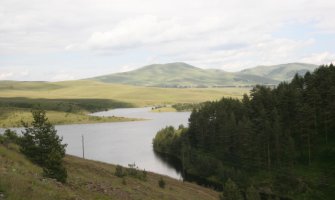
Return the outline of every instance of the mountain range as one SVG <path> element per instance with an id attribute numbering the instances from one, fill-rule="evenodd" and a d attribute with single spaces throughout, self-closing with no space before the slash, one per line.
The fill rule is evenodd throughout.
<path id="1" fill-rule="evenodd" d="M 266 85 L 275 85 L 282 81 L 288 81 L 292 79 L 296 73 L 303 75 L 308 71 L 312 71 L 319 66 L 315 65 L 302 63 L 292 63 L 268 66 L 259 66 L 247 69 L 237 72 L 228 72 L 218 69 L 204 69 L 180 62 L 177 63 L 155 64 L 150 65 L 131 71 L 95 77 L 89 79 L 92 80 L 108 83 L 113 83 L 144 86 L 159 87 L 220 87 L 243 86 L 252 86 L 257 84 Z"/>

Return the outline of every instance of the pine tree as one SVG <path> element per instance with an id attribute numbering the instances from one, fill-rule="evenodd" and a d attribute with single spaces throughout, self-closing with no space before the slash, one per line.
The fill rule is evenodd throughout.
<path id="1" fill-rule="evenodd" d="M 220 197 L 221 200 L 243 200 L 242 194 L 241 193 L 237 185 L 229 178 L 225 184 L 224 186 L 222 195 Z"/>
<path id="2" fill-rule="evenodd" d="M 247 188 L 246 193 L 246 200 L 259 200 L 261 199 L 259 194 L 259 190 L 258 192 L 253 186 L 251 186 Z"/>
<path id="3" fill-rule="evenodd" d="M 31 160 L 42 167 L 44 172 L 44 175 L 51 178 L 54 178 L 61 182 L 66 182 L 67 173 L 65 169 L 62 164 L 62 159 L 65 155 L 65 150 L 66 144 L 62 144 L 62 138 L 59 137 L 53 125 L 49 122 L 47 117 L 45 111 L 41 110 L 32 110 L 33 121 L 30 127 L 27 123 L 23 123 L 25 130 L 21 132 L 23 135 L 20 144 L 20 148 L 21 152 L 27 156 Z"/>

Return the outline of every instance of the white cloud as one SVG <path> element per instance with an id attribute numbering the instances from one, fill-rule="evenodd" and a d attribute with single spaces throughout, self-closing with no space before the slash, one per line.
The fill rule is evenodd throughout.
<path id="1" fill-rule="evenodd" d="M 11 72 L 6 72 L 4 73 L 0 73 L 0 80 L 5 80 L 13 76 L 13 73 Z"/>
<path id="2" fill-rule="evenodd" d="M 122 66 L 119 71 L 120 72 L 125 72 L 130 71 L 136 69 L 136 66 L 125 65 L 127 66 Z"/>
<path id="3" fill-rule="evenodd" d="M 27 70 L 22 70 L 17 68 L 17 66 L 11 66 L 13 67 L 1 68 L 0 69 L 0 80 L 9 80 L 14 78 L 15 79 L 20 79 L 25 78 L 29 76 L 29 71 Z"/>
<path id="4" fill-rule="evenodd" d="M 76 74 L 75 70 L 81 70 L 81 61 L 66 56 L 72 53 L 92 58 L 91 63 L 101 63 L 98 57 L 113 57 L 111 62 L 104 65 L 119 69 L 109 69 L 104 71 L 123 71 L 122 66 L 139 66 L 153 62 L 165 62 L 184 61 L 202 67 L 221 68 L 235 71 L 239 69 L 260 64 L 273 64 L 298 61 L 303 61 L 316 63 L 329 61 L 335 53 L 334 45 L 335 23 L 335 1 L 327 0 L 252 0 L 248 1 L 242 0 L 231 1 L 225 0 L 120 0 L 52 0 L 48 1 L 40 0 L 1 0 L 0 9 L 0 65 L 2 56 L 15 55 L 12 60 L 7 59 L 5 65 L 11 65 L 20 60 L 20 56 L 39 55 L 60 55 L 58 66 L 65 66 L 70 59 L 73 65 L 71 73 L 67 76 L 63 74 L 63 78 L 73 78 Z M 289 24 L 298 24 L 301 29 L 295 30 L 286 35 L 276 36 L 276 32 L 287 29 Z M 49 66 L 53 60 L 43 59 L 43 63 L 39 59 L 29 61 L 29 65 Z M 321 38 L 330 38 L 328 42 L 324 42 Z M 59 67 L 65 71 L 65 67 Z"/>
<path id="5" fill-rule="evenodd" d="M 318 65 L 325 64 L 335 63 L 335 53 L 327 52 L 322 52 L 320 53 L 316 53 L 304 58 L 300 59 L 301 62 L 311 63 L 320 64 Z"/>
<path id="6" fill-rule="evenodd" d="M 70 80 L 74 80 L 75 78 L 76 77 L 71 74 L 64 73 L 60 73 L 55 75 L 50 79 L 53 81 L 59 81 Z"/>

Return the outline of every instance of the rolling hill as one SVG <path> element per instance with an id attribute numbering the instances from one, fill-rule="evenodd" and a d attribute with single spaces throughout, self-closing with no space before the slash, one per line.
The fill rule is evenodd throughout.
<path id="1" fill-rule="evenodd" d="M 296 63 L 268 66 L 262 66 L 233 73 L 217 69 L 201 69 L 185 63 L 177 62 L 178 63 L 157 64 L 149 65 L 132 71 L 107 75 L 91 78 L 91 80 L 94 80 L 107 83 L 113 83 L 144 86 L 161 87 L 206 87 L 229 86 L 249 86 L 258 84 L 269 85 L 275 85 L 282 81 L 290 80 L 296 73 L 303 74 L 316 68 L 316 65 L 308 64 Z"/>
<path id="2" fill-rule="evenodd" d="M 317 65 L 300 63 L 291 63 L 287 64 L 283 64 L 270 66 L 258 66 L 254 68 L 242 70 L 239 74 L 253 75 L 257 75 L 279 81 L 288 81 L 292 79 L 297 72 L 300 75 L 304 75 L 307 71 L 311 71 L 312 72 L 315 68 L 319 67 Z"/>

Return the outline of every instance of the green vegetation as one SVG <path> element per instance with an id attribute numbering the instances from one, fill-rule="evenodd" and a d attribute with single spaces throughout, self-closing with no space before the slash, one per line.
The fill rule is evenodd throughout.
<path id="1" fill-rule="evenodd" d="M 159 187 L 164 189 L 166 184 L 163 178 L 161 177 L 158 182 Z"/>
<path id="2" fill-rule="evenodd" d="M 189 65 L 185 63 L 169 63 L 167 64 L 156 64 L 145 66 L 139 69 L 127 72 L 119 73 L 97 77 L 88 80 L 102 81 L 100 82 L 134 85 L 139 85 L 143 86 L 179 88 L 192 87 L 196 88 L 197 87 L 203 88 L 208 87 L 224 87 L 247 86 L 252 86 L 257 84 L 276 85 L 281 81 L 291 80 L 297 72 L 302 75 L 308 71 L 313 71 L 317 66 L 315 65 L 299 63 L 294 63 L 271 66 L 265 66 L 253 68 L 233 73 L 215 69 L 210 69 L 206 70 Z"/>
<path id="3" fill-rule="evenodd" d="M 183 63 L 170 63 L 166 64 L 155 64 L 143 67 L 133 71 L 102 76 L 89 79 L 109 83 L 113 83 L 135 85 L 159 87 L 179 88 L 190 87 L 198 87 L 203 88 L 217 86 L 246 86 L 258 84 L 277 84 L 278 81 L 255 75 L 250 75 L 226 72 L 221 70 L 207 70 L 199 68 Z"/>
<path id="4" fill-rule="evenodd" d="M 206 102 L 192 112 L 189 121 L 189 128 L 181 128 L 176 130 L 172 127 L 168 127 L 158 132 L 153 142 L 155 151 L 172 155 L 180 159 L 186 173 L 205 179 L 211 183 L 224 185 L 230 178 L 236 184 L 243 193 L 247 192 L 251 200 L 254 196 L 253 186 L 264 199 L 275 197 L 294 199 L 333 199 L 335 195 L 335 139 L 334 135 L 335 125 L 335 68 L 332 64 L 329 66 L 321 66 L 312 73 L 306 73 L 304 77 L 296 75 L 291 83 L 280 83 L 277 88 L 273 89 L 262 86 L 255 87 L 251 92 L 250 96 L 245 95 L 242 100 L 227 98 L 213 102 Z M 233 188 L 232 183 L 228 183 Z"/>
<path id="5" fill-rule="evenodd" d="M 15 200 L 46 199 L 50 200 L 67 199 L 157 199 L 168 200 L 172 199 L 197 200 L 213 200 L 218 199 L 219 194 L 212 190 L 191 183 L 183 182 L 167 177 L 163 177 L 166 184 L 166 189 L 162 190 L 157 184 L 162 176 L 148 172 L 146 182 L 130 176 L 120 178 L 114 175 L 116 166 L 95 161 L 86 160 L 71 156 L 65 156 L 63 163 L 67 171 L 67 183 L 61 184 L 52 179 L 43 177 L 43 169 L 30 161 L 23 155 L 19 151 L 16 145 L 10 144 L 8 148 L 1 144 L 0 145 L 0 194 L 3 195 L 3 199 L 10 200 Z"/>
<path id="6" fill-rule="evenodd" d="M 179 103 L 172 105 L 173 108 L 180 112 L 185 111 L 193 111 L 191 110 L 196 109 L 200 107 L 201 103 Z"/>
<path id="7" fill-rule="evenodd" d="M 220 200 L 244 200 L 244 198 L 242 196 L 241 192 L 236 184 L 229 178 L 224 185 L 222 194 L 220 196 Z"/>
<path id="8" fill-rule="evenodd" d="M 282 81 L 289 81 L 297 74 L 301 76 L 304 76 L 307 71 L 312 72 L 318 67 L 317 65 L 300 63 L 291 63 L 287 64 L 283 64 L 270 66 L 260 66 L 253 68 L 243 70 L 239 73 L 243 74 L 256 75 L 264 77 L 267 77 L 273 80 Z"/>
<path id="9" fill-rule="evenodd" d="M 140 120 L 142 119 L 129 118 L 112 116 L 110 117 L 105 117 L 91 116 L 84 113 L 73 113 L 53 111 L 47 111 L 47 116 L 51 123 L 59 125 L 62 124 L 82 124 L 97 123 L 116 122 L 133 121 Z M 31 109 L 6 108 L 2 108 L 4 109 L 0 109 L 0 127 L 8 128 L 13 127 L 18 127 L 22 126 L 21 122 L 24 121 L 30 123 L 32 122 Z"/>
<path id="10" fill-rule="evenodd" d="M 223 96 L 241 98 L 244 93 L 248 93 L 251 89 L 247 88 L 185 88 L 181 89 L 175 88 L 165 88 L 147 87 L 124 85 L 113 84 L 91 81 L 65 81 L 67 82 L 47 83 L 58 86 L 59 88 L 42 90 L 43 89 L 37 90 L 21 89 L 21 87 L 26 87 L 26 84 L 30 84 L 30 82 L 13 82 L 5 88 L 0 88 L 0 95 L 2 98 L 17 97 L 22 97 L 30 99 L 64 99 L 93 99 L 91 98 L 102 100 L 110 100 L 116 102 L 126 102 L 127 106 L 132 106 L 139 107 L 155 105 L 171 105 L 177 103 L 193 103 L 202 102 L 210 100 L 218 100 Z"/>
<path id="11" fill-rule="evenodd" d="M 81 113 L 85 112 L 88 113 L 102 111 L 115 108 L 133 107 L 133 105 L 128 103 L 107 99 L 34 99 L 19 97 L 13 98 L 0 98 L 0 108 L 17 108 L 28 109 L 39 108 L 44 110 L 64 112 L 73 113 Z"/>
<path id="12" fill-rule="evenodd" d="M 138 119 L 131 119 L 120 117 L 103 117 L 91 116 L 87 113 L 107 110 L 112 108 L 129 107 L 133 107 L 133 105 L 131 104 L 113 100 L 105 99 L 34 99 L 19 97 L 13 97 L 11 98 L 0 98 L 0 127 L 16 127 L 21 126 L 21 121 L 31 122 L 32 120 L 30 113 L 31 109 L 37 108 L 49 111 L 48 112 L 48 117 L 53 124 L 90 123 L 114 122 L 125 121 L 132 121 Z"/>
<path id="13" fill-rule="evenodd" d="M 20 151 L 28 158 L 33 162 L 37 164 L 43 168 L 43 175 L 50 178 L 53 178 L 65 184 L 67 176 L 67 172 L 62 163 L 62 160 L 65 155 L 65 150 L 66 144 L 62 144 L 62 139 L 57 134 L 57 132 L 52 124 L 48 120 L 46 117 L 45 111 L 41 110 L 35 110 L 31 112 L 33 116 L 33 121 L 31 125 L 27 123 L 22 123 L 25 129 L 22 133 L 22 137 L 19 138 Z"/>
<path id="14" fill-rule="evenodd" d="M 156 108 L 158 107 L 152 109 L 151 111 L 154 112 L 174 112 L 178 111 L 174 108 L 169 106 L 164 106 L 166 107 L 160 107 Z"/>
<path id="15" fill-rule="evenodd" d="M 179 103 L 189 103 L 200 102 L 219 99 L 223 96 L 229 96 L 241 98 L 243 93 L 249 92 L 247 88 L 189 88 L 185 89 L 167 88 L 138 87 L 134 86 L 109 84 L 90 81 L 75 81 L 51 83 L 43 82 L 28 82 L 0 81 L 0 127 L 16 127 L 21 125 L 21 120 L 27 121 L 31 121 L 30 110 L 37 107 L 46 110 L 49 119 L 53 124 L 90 123 L 129 121 L 137 120 L 117 117 L 96 117 L 86 115 L 91 112 L 100 111 L 114 108 L 127 107 L 138 107 L 154 105 L 163 105 Z M 170 108 L 156 110 L 157 112 L 174 111 Z"/>

